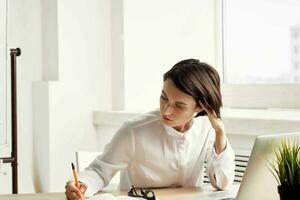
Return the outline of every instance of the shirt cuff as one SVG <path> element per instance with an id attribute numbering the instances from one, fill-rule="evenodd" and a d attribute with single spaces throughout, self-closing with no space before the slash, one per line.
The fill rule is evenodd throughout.
<path id="1" fill-rule="evenodd" d="M 104 182 L 99 175 L 95 172 L 88 170 L 86 170 L 79 173 L 78 176 L 79 181 L 86 184 L 88 188 L 87 189 L 85 193 L 85 196 L 88 197 L 93 195 L 103 188 L 104 186 Z"/>

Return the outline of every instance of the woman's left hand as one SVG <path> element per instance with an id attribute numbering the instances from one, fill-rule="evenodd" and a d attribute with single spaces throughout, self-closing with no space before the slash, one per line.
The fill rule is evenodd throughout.
<path id="1" fill-rule="evenodd" d="M 203 103 L 199 102 L 201 106 L 206 112 L 211 124 L 214 129 L 216 133 L 224 133 L 225 131 L 224 125 L 223 121 L 219 118 L 217 116 L 214 110 L 213 110 L 209 108 L 205 105 Z"/>
<path id="2" fill-rule="evenodd" d="M 216 135 L 215 140 L 215 145 L 214 145 L 216 153 L 219 154 L 224 151 L 226 147 L 226 143 L 227 139 L 225 134 L 225 130 L 224 125 L 221 119 L 217 117 L 215 111 L 209 108 L 205 105 L 203 103 L 199 102 L 201 106 L 206 112 L 212 126 L 215 131 Z"/>

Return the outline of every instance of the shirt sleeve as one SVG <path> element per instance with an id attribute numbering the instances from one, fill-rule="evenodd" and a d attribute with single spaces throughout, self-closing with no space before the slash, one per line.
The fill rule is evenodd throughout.
<path id="1" fill-rule="evenodd" d="M 78 176 L 80 181 L 87 184 L 88 188 L 86 192 L 88 196 L 97 192 L 107 186 L 114 175 L 119 171 L 127 167 L 130 160 L 133 156 L 134 152 L 133 141 L 133 136 L 129 124 L 125 122 L 117 132 L 109 143 L 105 147 L 103 153 L 96 157 L 95 159 L 84 171 L 80 172 Z"/>
<path id="2" fill-rule="evenodd" d="M 232 184 L 234 179 L 235 171 L 234 173 L 235 167 L 235 163 L 234 159 L 235 157 L 234 152 L 228 140 L 227 141 L 225 150 L 219 154 L 216 153 L 215 150 L 214 144 L 215 140 L 215 133 L 213 129 L 211 129 L 209 137 L 209 143 L 207 151 L 206 159 L 207 161 L 207 168 L 206 172 L 212 186 L 217 189 L 222 190 L 226 189 L 226 187 Z"/>

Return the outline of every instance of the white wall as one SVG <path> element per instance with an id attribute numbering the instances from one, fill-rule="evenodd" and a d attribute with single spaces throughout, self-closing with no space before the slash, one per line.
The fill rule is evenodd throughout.
<path id="1" fill-rule="evenodd" d="M 9 0 L 9 15 L 9 47 L 21 47 L 22 55 L 18 60 L 18 118 L 19 152 L 19 192 L 30 192 L 63 191 L 65 182 L 71 174 L 70 163 L 75 161 L 75 150 L 100 150 L 95 141 L 100 140 L 92 121 L 92 111 L 97 110 L 111 110 L 111 78 L 110 65 L 111 61 L 110 10 L 110 0 L 75 1 L 67 0 L 62 1 L 34 0 L 23 1 L 19 0 Z M 10 174 L 0 178 L 0 193 L 11 193 Z M 4 167 L 10 170 L 9 164 Z"/>
<path id="2" fill-rule="evenodd" d="M 41 171 L 37 171 L 36 179 L 37 183 L 40 187 L 36 188 L 38 192 L 55 191 L 63 191 L 65 183 L 71 175 L 70 167 L 70 163 L 75 161 L 75 151 L 80 150 L 100 150 L 95 141 L 99 139 L 92 123 L 92 112 L 97 109 L 111 109 L 110 58 L 110 5 L 108 0 L 78 1 L 64 1 L 57 1 L 57 25 L 58 34 L 56 44 L 58 44 L 58 81 L 45 83 L 36 83 L 35 95 L 37 99 L 35 104 L 36 124 L 36 140 L 43 138 L 40 136 L 46 134 L 49 139 L 48 146 L 37 144 L 35 149 L 40 151 L 37 156 L 37 168 L 42 168 L 45 164 L 40 162 L 46 162 L 45 170 Z M 38 109 L 45 103 L 41 95 L 48 95 L 48 101 L 46 103 L 47 109 L 42 112 Z M 44 125 L 40 126 L 39 121 L 46 118 L 50 119 Z M 51 48 L 52 44 L 48 44 L 46 48 Z M 44 148 L 41 152 L 39 148 Z M 48 92 L 43 94 L 46 89 Z"/>
<path id="3" fill-rule="evenodd" d="M 192 58 L 196 58 L 209 63 L 214 66 L 216 58 L 215 45 L 215 1 L 207 0 L 166 0 L 162 1 L 158 0 L 142 0 L 138 1 L 134 0 L 126 0 L 124 7 L 124 42 L 125 94 L 125 109 L 129 111 L 143 111 L 158 107 L 159 101 L 159 97 L 163 81 L 161 76 L 177 62 L 183 59 Z"/>
<path id="4" fill-rule="evenodd" d="M 0 157 L 3 157 L 1 156 L 3 149 L 2 151 L 2 146 L 7 143 L 6 124 L 6 34 L 6 4 L 6 0 L 0 0 L 0 45 L 1 43 L 0 50 Z"/>
<path id="5" fill-rule="evenodd" d="M 41 32 L 41 17 L 40 0 L 30 0 L 26 1 L 18 0 L 10 0 L 8 3 L 9 10 L 8 15 L 8 49 L 19 47 L 22 49 L 22 55 L 17 60 L 17 80 L 18 89 L 17 93 L 18 97 L 18 126 L 19 170 L 19 191 L 24 192 L 33 191 L 32 170 L 33 150 L 32 107 L 32 82 L 41 80 L 42 74 L 42 60 L 41 49 L 42 45 Z M 0 193 L 10 193 L 11 189 L 10 164 L 4 166 L 8 171 L 8 176 L 0 176 Z"/>

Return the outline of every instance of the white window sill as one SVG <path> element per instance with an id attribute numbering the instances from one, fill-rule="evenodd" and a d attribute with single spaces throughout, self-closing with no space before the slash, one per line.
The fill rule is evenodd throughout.
<path id="1" fill-rule="evenodd" d="M 235 118 L 246 119 L 267 120 L 271 120 L 290 121 L 299 121 L 300 123 L 300 109 L 243 109 L 229 108 L 225 108 L 222 110 L 222 114 L 224 118 Z"/>
<path id="2" fill-rule="evenodd" d="M 271 134 L 293 132 L 300 132 L 300 110 L 284 109 L 242 109 L 224 108 L 222 111 L 222 117 L 226 127 L 227 132 L 231 134 L 244 135 L 254 135 Z M 140 114 L 140 113 L 129 112 L 125 111 L 95 111 L 93 114 L 93 122 L 95 126 L 118 126 L 128 119 Z"/>

